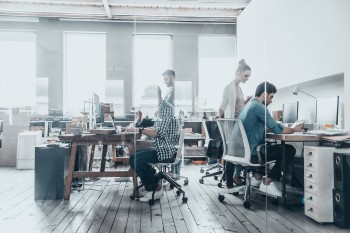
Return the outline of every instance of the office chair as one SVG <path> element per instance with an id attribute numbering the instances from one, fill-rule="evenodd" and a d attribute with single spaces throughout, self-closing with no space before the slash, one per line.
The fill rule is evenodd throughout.
<path id="1" fill-rule="evenodd" d="M 170 165 L 174 165 L 179 163 L 182 157 L 183 150 L 184 138 L 185 130 L 181 129 L 177 151 L 176 157 L 174 161 L 173 162 L 163 163 L 150 164 L 151 166 L 155 166 L 158 167 L 159 172 L 155 174 L 155 177 L 160 181 L 164 179 L 165 180 L 169 182 L 170 186 L 171 189 L 175 188 L 177 189 L 176 194 L 178 195 L 182 194 L 183 195 L 182 200 L 183 203 L 187 203 L 188 199 L 185 195 L 185 191 L 182 190 L 180 185 L 175 181 L 173 179 L 169 173 L 167 173 L 167 168 L 168 170 Z M 152 195 L 152 199 L 149 200 L 149 204 L 152 205 L 154 204 L 154 194 L 156 190 L 154 190 Z M 135 188 L 135 191 L 139 189 L 145 185 L 143 184 L 142 184 Z M 133 199 L 136 197 L 132 194 L 129 198 Z"/>
<path id="2" fill-rule="evenodd" d="M 224 149 L 223 158 L 226 161 L 242 165 L 244 169 L 246 183 L 244 187 L 244 208 L 250 208 L 250 195 L 251 191 L 270 196 L 275 198 L 274 199 L 273 203 L 277 205 L 278 201 L 277 196 L 271 195 L 261 191 L 257 188 L 251 186 L 251 178 L 253 175 L 252 171 L 258 167 L 266 166 L 268 164 L 276 162 L 274 161 L 269 161 L 265 163 L 261 163 L 255 164 L 250 162 L 251 156 L 251 152 L 250 147 L 246 133 L 241 120 L 237 119 L 217 119 L 218 125 L 224 144 L 223 145 Z M 227 193 L 231 193 L 232 191 L 228 190 L 225 192 L 220 192 L 218 198 L 221 203 L 225 198 L 223 194 Z M 258 157 L 261 158 L 259 150 L 257 152 Z M 262 161 L 260 158 L 258 161 Z"/>
<path id="3" fill-rule="evenodd" d="M 219 175 L 223 173 L 223 168 L 225 167 L 221 164 L 221 160 L 223 153 L 223 144 L 220 132 L 216 121 L 203 121 L 203 125 L 205 132 L 206 136 L 204 148 L 205 146 L 207 149 L 206 157 L 207 155 L 207 162 L 211 159 L 216 159 L 217 162 L 215 164 L 207 166 L 208 167 L 201 167 L 200 172 L 203 173 L 205 172 L 206 175 L 202 176 L 199 181 L 202 185 L 204 182 L 204 178 L 214 176 L 214 179 L 217 180 Z M 217 168 L 217 171 L 210 173 L 209 171 L 213 170 Z"/>

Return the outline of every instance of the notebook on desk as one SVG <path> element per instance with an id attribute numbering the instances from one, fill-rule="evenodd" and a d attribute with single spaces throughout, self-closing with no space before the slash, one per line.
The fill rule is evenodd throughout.
<path id="1" fill-rule="evenodd" d="M 318 135 L 332 136 L 335 135 L 343 135 L 347 134 L 347 131 L 339 129 L 328 129 L 326 130 L 311 130 L 306 132 L 307 134 Z"/>

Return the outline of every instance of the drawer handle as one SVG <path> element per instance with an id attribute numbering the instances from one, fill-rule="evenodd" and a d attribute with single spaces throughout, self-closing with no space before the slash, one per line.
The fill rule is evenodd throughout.
<path id="1" fill-rule="evenodd" d="M 312 200 L 312 196 L 311 196 L 306 199 L 308 200 Z"/>
<path id="2" fill-rule="evenodd" d="M 311 173 L 307 178 L 312 178 L 313 177 Z"/>
<path id="3" fill-rule="evenodd" d="M 311 156 L 312 154 L 311 150 L 307 155 Z"/>
<path id="4" fill-rule="evenodd" d="M 312 167 L 312 163 L 310 163 L 306 166 L 308 167 Z"/>
<path id="5" fill-rule="evenodd" d="M 308 188 L 311 189 L 313 188 L 312 185 L 309 185 Z"/>
<path id="6" fill-rule="evenodd" d="M 311 206 L 308 210 L 307 208 L 307 211 L 312 212 L 313 212 L 313 208 Z"/>

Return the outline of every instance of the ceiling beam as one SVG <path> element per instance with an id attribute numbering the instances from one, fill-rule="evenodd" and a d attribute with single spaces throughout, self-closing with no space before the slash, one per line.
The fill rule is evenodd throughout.
<path id="1" fill-rule="evenodd" d="M 108 2 L 108 0 L 102 0 L 104 6 L 108 19 L 112 19 L 112 15 Z"/>
<path id="2" fill-rule="evenodd" d="M 0 0 L 0 15 L 9 16 L 24 16 L 39 17 L 83 19 L 114 20 L 132 20 L 136 19 L 149 20 L 155 20 L 159 19 L 167 21 L 172 21 L 203 22 L 207 21 L 216 22 L 236 22 L 236 19 L 243 9 L 244 8 L 226 7 L 213 7 L 187 6 L 181 5 L 174 6 L 164 5 L 154 6 L 135 5 L 129 5 L 111 4 L 106 0 L 102 0 L 103 4 L 100 2 L 60 2 L 56 1 L 52 2 L 48 1 L 38 1 L 34 4 L 27 1 L 16 0 L 16 1 Z"/>

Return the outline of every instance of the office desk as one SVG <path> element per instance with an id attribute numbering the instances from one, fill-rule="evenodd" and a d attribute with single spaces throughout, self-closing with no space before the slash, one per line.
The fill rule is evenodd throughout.
<path id="1" fill-rule="evenodd" d="M 298 133 L 294 134 L 274 134 L 268 133 L 266 136 L 267 139 L 273 139 L 281 142 L 282 148 L 282 173 L 283 171 L 282 180 L 282 190 L 283 206 L 286 206 L 286 185 L 285 176 L 286 172 L 285 163 L 285 143 L 288 142 L 318 142 L 322 141 L 322 136 L 317 135 L 303 134 Z"/>
<path id="2" fill-rule="evenodd" d="M 77 136 L 69 135 L 63 135 L 58 138 L 63 142 L 69 142 L 72 144 L 71 153 L 69 164 L 68 173 L 65 180 L 64 200 L 69 200 L 70 196 L 72 179 L 76 177 L 133 177 L 133 183 L 134 187 L 137 187 L 137 179 L 136 175 L 130 166 L 128 170 L 118 171 L 105 171 L 106 157 L 108 145 L 121 145 L 129 143 L 135 139 L 139 138 L 139 134 L 131 133 L 121 133 L 117 134 L 105 135 L 85 134 Z M 100 171 L 74 171 L 75 159 L 78 145 L 103 145 L 102 156 Z M 128 157 L 118 157 L 118 161 L 122 161 L 124 162 L 128 161 Z M 135 196 L 139 193 L 134 193 Z"/>

